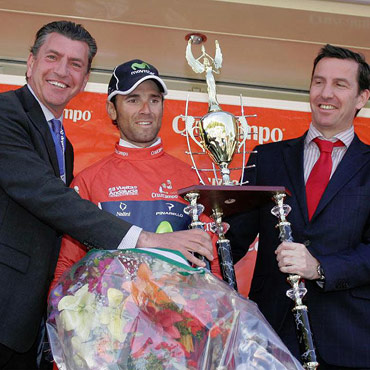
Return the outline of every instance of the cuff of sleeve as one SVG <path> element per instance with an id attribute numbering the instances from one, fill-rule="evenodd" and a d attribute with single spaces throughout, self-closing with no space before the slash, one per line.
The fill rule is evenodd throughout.
<path id="1" fill-rule="evenodd" d="M 133 225 L 128 231 L 120 243 L 117 249 L 130 249 L 135 248 L 139 237 L 142 230 L 140 227 Z"/>

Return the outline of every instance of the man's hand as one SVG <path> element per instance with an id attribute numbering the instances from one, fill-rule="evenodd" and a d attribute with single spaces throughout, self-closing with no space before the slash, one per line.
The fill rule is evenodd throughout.
<path id="1" fill-rule="evenodd" d="M 309 253 L 307 249 L 303 244 L 291 242 L 282 242 L 278 247 L 275 252 L 278 263 L 279 268 L 281 272 L 291 274 L 297 274 L 306 279 L 311 280 L 318 279 L 317 266 L 319 265 L 319 261 Z"/>
<path id="2" fill-rule="evenodd" d="M 188 230 L 165 233 L 160 234 L 143 231 L 140 234 L 136 247 L 139 248 L 165 248 L 180 251 L 188 261 L 198 266 L 205 267 L 205 263 L 194 256 L 191 252 L 194 252 L 204 256 L 211 261 L 213 260 L 213 256 L 212 252 L 213 250 L 210 236 L 205 231 L 197 229 L 191 229 L 193 230 Z"/>

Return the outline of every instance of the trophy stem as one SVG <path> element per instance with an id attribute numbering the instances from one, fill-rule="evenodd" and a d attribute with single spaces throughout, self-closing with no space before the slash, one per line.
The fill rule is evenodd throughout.
<path id="1" fill-rule="evenodd" d="M 298 339 L 301 351 L 301 358 L 303 363 L 303 367 L 308 370 L 315 370 L 319 366 L 316 355 L 308 314 L 307 306 L 303 304 L 302 300 L 307 292 L 304 282 L 298 274 L 289 274 L 287 279 L 291 286 L 291 287 L 285 294 L 294 301 L 295 305 L 292 310 L 296 325 Z M 273 196 L 276 206 L 272 208 L 271 213 L 278 218 L 279 222 L 276 226 L 279 230 L 279 238 L 281 242 L 286 241 L 293 241 L 291 225 L 286 219 L 286 215 L 290 212 L 291 208 L 289 205 L 284 204 L 284 199 L 286 195 L 284 192 L 278 192 Z"/>
<path id="2" fill-rule="evenodd" d="M 217 247 L 220 264 L 221 272 L 224 281 L 230 286 L 237 291 L 237 285 L 235 273 L 232 256 L 231 249 L 230 241 L 224 237 L 227 230 L 225 230 L 225 225 L 222 221 L 223 212 L 219 209 L 213 209 L 211 217 L 214 219 L 215 223 L 216 232 L 218 236 Z"/>
<path id="3" fill-rule="evenodd" d="M 220 164 L 222 179 L 222 185 L 233 185 L 233 183 L 231 180 L 230 175 L 230 171 L 228 167 L 227 168 L 228 164 L 224 162 Z"/>
<path id="4" fill-rule="evenodd" d="M 200 221 L 199 216 L 203 213 L 204 209 L 203 205 L 197 203 L 199 196 L 198 192 L 190 192 L 186 194 L 185 199 L 191 204 L 184 208 L 184 213 L 190 216 L 192 220 L 189 226 L 190 229 L 200 229 L 204 230 L 204 223 Z M 206 264 L 205 268 L 211 272 L 210 261 L 205 257 L 196 253 L 195 256 Z"/>

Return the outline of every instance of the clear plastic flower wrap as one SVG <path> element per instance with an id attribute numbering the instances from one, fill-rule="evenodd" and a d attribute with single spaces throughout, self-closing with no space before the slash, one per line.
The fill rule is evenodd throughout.
<path id="1" fill-rule="evenodd" d="M 101 370 L 136 369 L 164 370 L 207 369 L 301 369 L 299 363 L 289 352 L 259 311 L 255 303 L 240 296 L 225 283 L 204 269 L 196 269 L 189 267 L 179 254 L 172 252 L 164 256 L 157 250 L 130 249 L 118 251 L 92 251 L 65 273 L 50 295 L 47 328 L 53 355 L 58 367 L 64 370 L 87 369 Z"/>

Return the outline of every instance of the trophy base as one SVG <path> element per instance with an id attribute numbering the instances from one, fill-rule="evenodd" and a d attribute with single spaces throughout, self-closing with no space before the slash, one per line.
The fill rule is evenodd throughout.
<path id="1" fill-rule="evenodd" d="M 205 208 L 205 213 L 209 215 L 212 214 L 213 210 L 222 210 L 223 216 L 229 216 L 254 209 L 271 201 L 274 195 L 277 193 L 283 192 L 289 194 L 289 193 L 285 187 L 277 186 L 228 186 L 222 185 L 218 186 L 208 185 L 195 185 L 185 188 L 179 189 L 178 194 L 183 197 L 192 192 L 199 194 L 199 199 L 201 203 Z"/>

